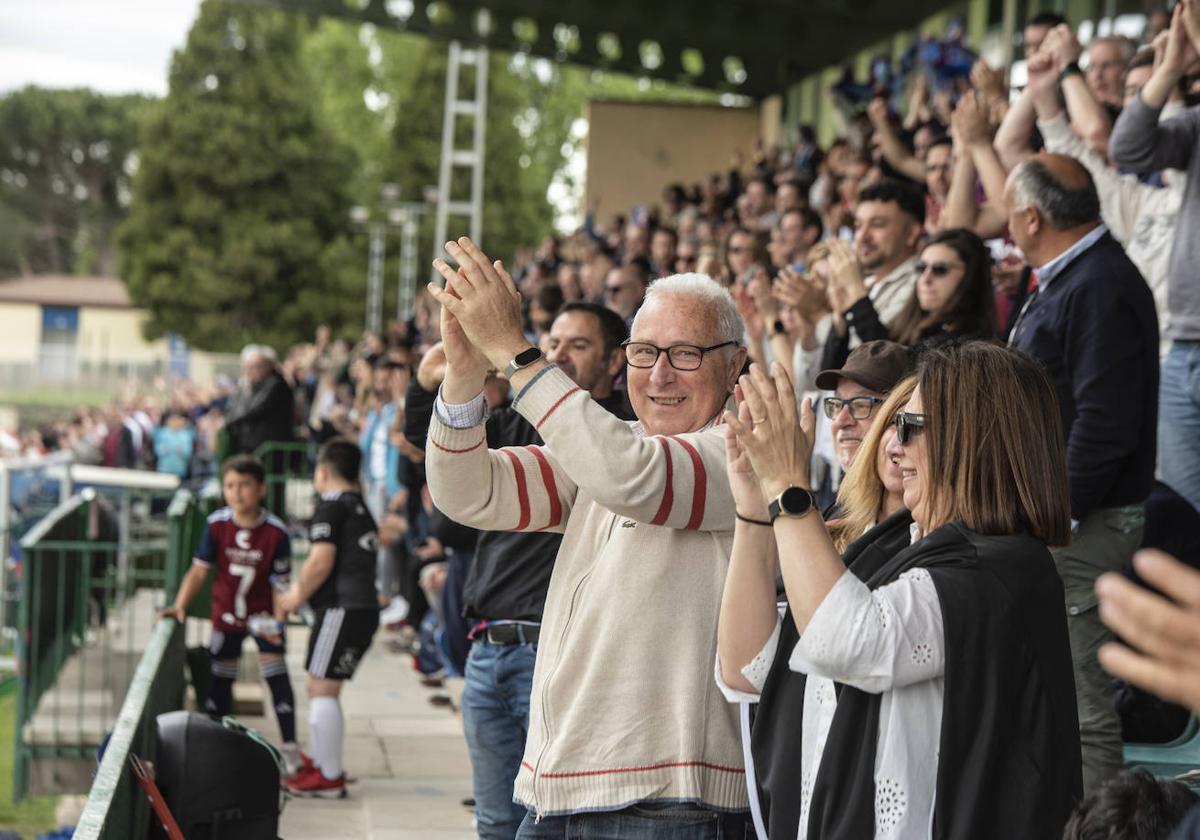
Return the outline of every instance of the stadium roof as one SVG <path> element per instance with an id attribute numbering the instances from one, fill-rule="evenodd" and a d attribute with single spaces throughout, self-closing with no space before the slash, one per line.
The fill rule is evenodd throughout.
<path id="1" fill-rule="evenodd" d="M 243 0 L 323 16 L 329 16 L 509 51 L 520 51 L 556 60 L 746 95 L 758 99 L 775 94 L 814 71 L 836 64 L 855 52 L 916 25 L 925 18 L 954 4 L 941 0 L 677 0 L 441 0 Z"/>

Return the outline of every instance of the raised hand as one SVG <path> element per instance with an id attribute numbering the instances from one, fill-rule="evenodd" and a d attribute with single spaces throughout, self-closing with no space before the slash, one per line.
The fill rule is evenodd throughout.
<path id="1" fill-rule="evenodd" d="M 990 101 L 998 97 L 1006 96 L 1007 90 L 1003 71 L 994 69 L 981 58 L 975 62 L 970 72 L 971 83 L 981 96 Z"/>
<path id="2" fill-rule="evenodd" d="M 739 384 L 744 400 L 745 412 L 740 409 L 737 416 L 727 413 L 724 420 L 730 425 L 741 451 L 745 452 L 758 479 L 764 498 L 772 499 L 789 486 L 810 487 L 810 467 L 815 427 L 815 414 L 807 400 L 798 419 L 794 387 L 786 368 L 778 362 L 774 362 L 769 377 L 758 364 L 751 365 L 750 373 L 739 378 Z"/>
<path id="3" fill-rule="evenodd" d="M 1058 82 L 1054 59 L 1051 54 L 1042 49 L 1033 55 L 1027 62 L 1028 85 L 1027 89 L 1031 95 L 1038 95 L 1057 88 Z"/>
<path id="4" fill-rule="evenodd" d="M 860 265 L 851 245 L 841 240 L 830 240 L 828 248 L 829 281 L 827 291 L 830 305 L 836 313 L 843 313 L 868 294 Z"/>
<path id="5" fill-rule="evenodd" d="M 440 258 L 434 261 L 433 266 L 444 277 L 451 288 L 443 289 L 431 283 L 428 288 L 431 294 L 453 317 L 470 343 L 496 368 L 501 369 L 516 355 L 531 346 L 524 336 L 522 327 L 521 296 L 512 279 L 499 260 L 493 261 L 466 236 L 446 244 L 446 252 L 460 265 L 457 271 Z M 451 351 L 447 343 L 448 361 Z"/>
<path id="6" fill-rule="evenodd" d="M 1135 556 L 1135 568 L 1142 578 L 1168 597 L 1163 597 L 1116 574 L 1104 574 L 1096 583 L 1101 619 L 1130 647 L 1116 642 L 1103 645 L 1099 652 L 1100 662 L 1107 671 L 1164 699 L 1185 705 L 1200 714 L 1200 572 L 1157 550 L 1141 550 Z"/>
<path id="7" fill-rule="evenodd" d="M 960 99 L 953 113 L 952 124 L 954 132 L 964 147 L 991 144 L 992 134 L 988 110 L 974 94 L 967 94 Z"/>
<path id="8" fill-rule="evenodd" d="M 772 292 L 773 296 L 781 302 L 793 307 L 800 318 L 814 326 L 820 318 L 829 311 L 827 296 L 823 283 L 819 283 L 815 277 L 811 280 L 801 276 L 790 267 L 785 266 L 780 272 Z"/>
<path id="9" fill-rule="evenodd" d="M 767 504 L 747 453 L 743 450 L 732 427 L 727 425 L 725 429 L 726 455 L 727 472 L 736 509 L 741 515 L 753 519 L 767 520 L 768 516 Z M 735 400 L 737 412 L 726 412 L 724 417 L 736 420 L 741 417 L 743 423 L 750 423 L 749 409 L 745 404 L 740 386 L 735 386 Z"/>

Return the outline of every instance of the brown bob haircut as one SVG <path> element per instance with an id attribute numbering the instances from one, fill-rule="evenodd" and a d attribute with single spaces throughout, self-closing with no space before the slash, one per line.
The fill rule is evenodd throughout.
<path id="1" fill-rule="evenodd" d="M 987 342 L 973 341 L 926 352 L 918 363 L 917 380 L 926 421 L 928 476 L 923 482 L 930 522 L 943 523 L 960 520 L 970 529 L 985 535 L 1010 535 L 1026 531 L 1049 546 L 1067 545 L 1070 533 L 1070 511 L 1065 449 L 1060 415 L 1053 387 L 1039 364 L 1025 354 Z"/>

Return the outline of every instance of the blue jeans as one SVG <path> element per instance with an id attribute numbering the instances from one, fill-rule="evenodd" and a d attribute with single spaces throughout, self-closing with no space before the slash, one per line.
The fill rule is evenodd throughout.
<path id="1" fill-rule="evenodd" d="M 463 723 L 473 774 L 473 791 L 476 804 L 477 833 L 481 840 L 513 840 L 526 812 L 524 807 L 513 802 L 514 784 L 523 756 L 528 727 L 530 698 L 536 653 L 535 644 L 493 645 L 482 639 L 472 644 L 467 660 L 462 705 Z"/>
<path id="2" fill-rule="evenodd" d="M 637 804 L 618 811 L 585 813 L 544 817 L 539 823 L 531 812 L 527 814 L 518 834 L 519 840 L 751 840 L 756 836 L 748 815 L 719 813 L 699 804 L 651 801 Z"/>
<path id="3" fill-rule="evenodd" d="M 1174 341 L 1162 363 L 1159 400 L 1158 431 L 1158 463 L 1162 481 L 1190 502 L 1195 508 L 1200 509 L 1200 341 Z"/>

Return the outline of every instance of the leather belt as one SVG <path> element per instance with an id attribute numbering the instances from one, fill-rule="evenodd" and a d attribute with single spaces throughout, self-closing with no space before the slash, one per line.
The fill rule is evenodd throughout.
<path id="1" fill-rule="evenodd" d="M 540 626 L 509 623 L 490 625 L 486 626 L 486 641 L 491 644 L 498 645 L 533 644 L 538 642 L 540 631 Z"/>

